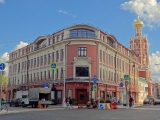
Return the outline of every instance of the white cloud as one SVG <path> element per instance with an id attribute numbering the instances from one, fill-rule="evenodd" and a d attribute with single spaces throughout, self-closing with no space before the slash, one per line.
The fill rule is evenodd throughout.
<path id="1" fill-rule="evenodd" d="M 57 11 L 60 13 L 62 13 L 68 15 L 74 18 L 77 16 L 75 15 L 74 15 L 62 10 Z"/>
<path id="2" fill-rule="evenodd" d="M 152 55 L 150 55 L 150 64 L 152 79 L 154 81 L 159 81 L 160 83 L 160 53 L 158 50 L 156 53 L 152 53 Z"/>
<path id="3" fill-rule="evenodd" d="M 5 1 L 4 0 L 0 0 L 0 3 L 5 3 Z"/>
<path id="4" fill-rule="evenodd" d="M 16 50 L 17 50 L 23 47 L 28 45 L 28 43 L 26 42 L 20 41 L 20 43 L 16 45 L 17 46 L 13 49 Z"/>
<path id="5" fill-rule="evenodd" d="M 7 52 L 5 52 L 1 57 L 0 55 L 0 60 L 4 63 L 5 63 L 6 66 L 4 72 L 5 70 L 6 75 L 8 75 L 8 64 L 6 63 L 9 59 L 9 55 L 8 57 L 9 53 Z M 27 42 L 19 41 L 21 42 L 17 44 L 14 48 L 14 50 L 17 50 L 29 44 Z"/>
<path id="6" fill-rule="evenodd" d="M 121 5 L 122 9 L 127 10 L 128 10 L 139 15 L 146 24 L 148 27 L 153 28 L 154 25 L 155 27 L 155 25 L 160 27 L 160 2 L 159 2 L 156 0 L 131 0 L 122 4 Z"/>

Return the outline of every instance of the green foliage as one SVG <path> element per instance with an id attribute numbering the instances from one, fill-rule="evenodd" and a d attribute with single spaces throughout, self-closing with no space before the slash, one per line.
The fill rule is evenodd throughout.
<path id="1" fill-rule="evenodd" d="M 72 98 L 72 104 L 75 105 L 76 105 L 76 99 L 74 98 Z"/>
<path id="2" fill-rule="evenodd" d="M 0 75 L 0 86 L 2 84 L 3 85 L 7 85 L 8 83 L 8 77 L 4 75 Z"/>
<path id="3" fill-rule="evenodd" d="M 100 100 L 100 103 L 105 103 L 105 101 L 102 97 Z"/>
<path id="4" fill-rule="evenodd" d="M 104 102 L 109 103 L 111 103 L 111 101 L 112 100 L 108 99 Z"/>

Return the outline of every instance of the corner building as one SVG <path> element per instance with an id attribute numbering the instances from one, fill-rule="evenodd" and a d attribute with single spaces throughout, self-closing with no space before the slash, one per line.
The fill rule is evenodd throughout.
<path id="1" fill-rule="evenodd" d="M 123 92 L 119 88 L 120 80 L 124 74 L 130 74 L 130 83 L 128 88 L 136 103 L 138 99 L 138 71 L 139 65 L 137 57 L 134 51 L 127 48 L 120 44 L 114 36 L 106 33 L 92 26 L 85 24 L 79 24 L 67 28 L 52 34 L 48 36 L 41 36 L 37 38 L 34 42 L 24 47 L 9 54 L 9 82 L 7 94 L 7 99 L 13 98 L 17 90 L 24 90 L 37 87 L 44 87 L 44 83 L 47 81 L 55 92 L 55 97 L 58 103 L 63 103 L 64 85 L 64 77 L 66 81 L 65 86 L 66 96 L 70 96 L 71 98 L 75 98 L 78 104 L 86 104 L 89 98 L 89 94 L 91 98 L 96 98 L 99 96 L 105 100 L 109 97 L 113 97 L 115 96 L 118 100 L 121 96 L 123 99 Z M 97 77 L 97 92 L 88 92 L 93 87 L 89 88 L 89 80 L 92 87 L 93 83 L 93 78 L 95 74 Z M 50 63 L 55 61 L 58 65 L 58 69 L 54 70 L 50 70 Z"/>

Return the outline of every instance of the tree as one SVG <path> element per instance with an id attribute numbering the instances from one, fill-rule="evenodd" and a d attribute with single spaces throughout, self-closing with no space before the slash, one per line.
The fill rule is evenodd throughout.
<path id="1" fill-rule="evenodd" d="M 2 84 L 3 85 L 7 85 L 8 83 L 8 77 L 4 75 L 0 75 L 0 86 Z"/>

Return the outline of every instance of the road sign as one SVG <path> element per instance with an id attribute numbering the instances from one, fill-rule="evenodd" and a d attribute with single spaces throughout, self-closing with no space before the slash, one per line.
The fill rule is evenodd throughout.
<path id="1" fill-rule="evenodd" d="M 128 81 L 125 81 L 125 86 L 128 86 Z"/>
<path id="2" fill-rule="evenodd" d="M 5 65 L 6 64 L 2 63 L 0 65 L 0 70 L 4 70 L 5 69 Z"/>
<path id="3" fill-rule="evenodd" d="M 96 92 L 97 90 L 97 85 L 93 85 L 93 92 Z"/>
<path id="4" fill-rule="evenodd" d="M 50 62 L 50 69 L 58 69 L 58 64 L 56 62 L 52 62 L 51 64 Z"/>
<path id="5" fill-rule="evenodd" d="M 45 88 L 49 88 L 49 83 L 47 82 L 45 82 L 44 85 Z"/>
<path id="6" fill-rule="evenodd" d="M 124 85 L 121 81 L 120 86 L 121 87 L 125 86 Z"/>
<path id="7" fill-rule="evenodd" d="M 100 103 L 99 105 L 99 109 L 102 110 L 104 110 L 105 109 L 104 104 Z"/>
<path id="8" fill-rule="evenodd" d="M 124 76 L 124 80 L 129 80 L 129 78 L 130 78 L 128 74 L 125 74 Z"/>
<path id="9" fill-rule="evenodd" d="M 97 82 L 97 77 L 98 76 L 94 75 L 94 84 L 98 83 Z"/>

